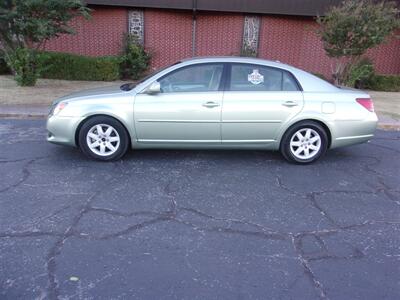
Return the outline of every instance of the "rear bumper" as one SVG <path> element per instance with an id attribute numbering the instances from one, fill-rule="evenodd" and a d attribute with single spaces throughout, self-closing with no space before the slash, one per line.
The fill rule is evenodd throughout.
<path id="1" fill-rule="evenodd" d="M 76 130 L 83 118 L 77 117 L 69 117 L 49 116 L 47 120 L 46 126 L 48 131 L 47 141 L 51 143 L 77 147 L 75 140 L 75 134 Z"/>
<path id="2" fill-rule="evenodd" d="M 334 130 L 334 134 L 332 137 L 331 148 L 334 148 L 352 145 L 366 142 L 373 138 L 378 124 L 378 119 L 375 113 L 370 113 L 367 118 L 361 121 L 335 121 Z"/>

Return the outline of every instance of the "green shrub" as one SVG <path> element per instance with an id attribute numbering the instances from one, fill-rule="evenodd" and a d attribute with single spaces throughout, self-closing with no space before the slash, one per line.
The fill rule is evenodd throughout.
<path id="1" fill-rule="evenodd" d="M 62 34 L 70 34 L 74 33 L 71 22 L 75 17 L 82 16 L 88 19 L 90 9 L 86 7 L 85 1 L 77 0 L 0 0 L 0 36 L 1 50 L 6 53 L 6 61 L 13 73 L 18 85 L 27 86 L 34 86 L 41 71 L 36 59 L 37 50 L 45 42 Z"/>
<path id="2" fill-rule="evenodd" d="M 395 92 L 400 92 L 400 75 L 374 75 L 366 82 L 366 86 L 365 88 L 372 90 L 378 91 Z"/>
<path id="3" fill-rule="evenodd" d="M 0 75 L 4 75 L 11 74 L 11 71 L 7 64 L 5 60 L 4 54 L 0 51 Z"/>
<path id="4" fill-rule="evenodd" d="M 42 78 L 56 79 L 73 80 L 104 81 L 113 81 L 120 78 L 119 67 L 121 60 L 119 57 L 89 57 L 65 53 L 47 52 L 42 52 L 38 54 L 38 62 L 43 67 L 40 74 Z"/>
<path id="5" fill-rule="evenodd" d="M 366 58 L 364 58 L 354 65 L 350 67 L 348 78 L 346 80 L 345 85 L 352 87 L 361 88 L 365 88 L 367 84 L 368 81 L 373 77 L 375 73 L 373 63 L 370 59 Z"/>
<path id="6" fill-rule="evenodd" d="M 353 0 L 338 1 L 338 6 L 333 6 L 325 12 L 323 16 L 317 18 L 317 22 L 320 26 L 318 32 L 322 40 L 325 51 L 328 56 L 335 59 L 333 72 L 333 76 L 337 85 L 342 85 L 348 83 L 351 68 L 367 51 L 381 44 L 400 27 L 400 21 L 398 17 L 400 12 L 397 1 Z"/>
<path id="7" fill-rule="evenodd" d="M 34 86 L 39 76 L 39 69 L 37 66 L 36 54 L 33 50 L 26 48 L 18 48 L 9 54 L 6 58 L 7 65 L 14 70 L 14 76 L 16 81 L 18 85 L 23 86 Z"/>
<path id="8" fill-rule="evenodd" d="M 373 64 L 371 60 L 367 58 L 364 58 L 358 62 L 358 63 L 351 67 L 348 79 L 346 83 L 349 86 L 353 87 L 366 89 L 379 91 L 396 92 L 400 91 L 400 76 L 396 75 L 380 75 L 376 74 L 374 68 Z"/>
<path id="9" fill-rule="evenodd" d="M 124 39 L 124 43 L 123 47 L 124 51 L 121 57 L 120 71 L 122 78 L 126 79 L 130 78 L 136 80 L 142 78 L 144 74 L 147 70 L 149 66 L 151 58 L 151 55 L 145 51 L 144 47 L 139 43 L 136 38 L 130 35 L 126 35 Z"/>

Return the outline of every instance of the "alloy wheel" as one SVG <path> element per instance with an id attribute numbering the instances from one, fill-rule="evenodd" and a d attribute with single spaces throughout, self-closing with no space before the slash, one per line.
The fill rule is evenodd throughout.
<path id="1" fill-rule="evenodd" d="M 86 136 L 86 141 L 88 146 L 91 151 L 97 155 L 102 156 L 109 156 L 114 154 L 118 149 L 120 145 L 120 136 L 115 128 L 107 124 L 97 124 L 91 127 Z"/>
<path id="2" fill-rule="evenodd" d="M 309 128 L 302 128 L 294 133 L 290 141 L 290 150 L 293 155 L 297 158 L 303 160 L 307 160 L 312 158 L 317 155 L 321 148 L 321 137 L 318 132 L 313 129 Z"/>

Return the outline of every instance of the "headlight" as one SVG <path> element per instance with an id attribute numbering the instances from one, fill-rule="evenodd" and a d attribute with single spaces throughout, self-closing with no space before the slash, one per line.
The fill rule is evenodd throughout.
<path id="1" fill-rule="evenodd" d="M 54 106 L 50 113 L 50 115 L 56 115 L 62 111 L 67 105 L 69 103 L 65 102 L 59 102 L 58 104 Z"/>

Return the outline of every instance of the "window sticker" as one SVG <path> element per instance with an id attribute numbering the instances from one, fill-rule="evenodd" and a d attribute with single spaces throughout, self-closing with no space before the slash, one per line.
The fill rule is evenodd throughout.
<path id="1" fill-rule="evenodd" d="M 264 82 L 264 76 L 261 74 L 260 74 L 258 69 L 254 69 L 252 73 L 250 74 L 248 74 L 248 81 L 253 84 L 256 85 L 257 85 Z"/>

